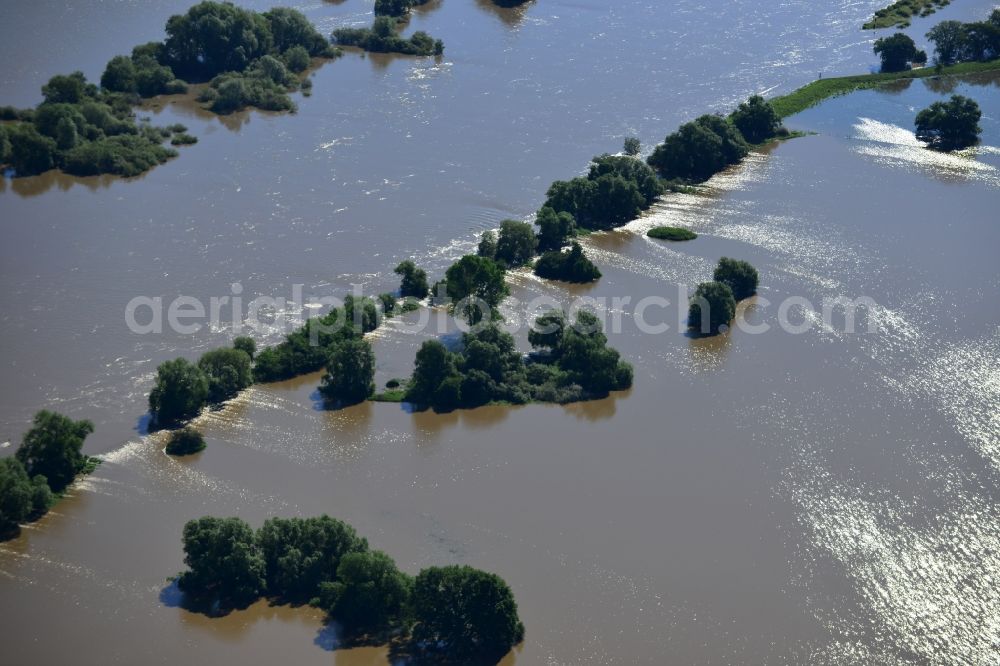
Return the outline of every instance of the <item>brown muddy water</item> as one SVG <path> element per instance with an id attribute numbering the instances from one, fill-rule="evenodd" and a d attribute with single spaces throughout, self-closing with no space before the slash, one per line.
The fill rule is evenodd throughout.
<path id="1" fill-rule="evenodd" d="M 601 401 L 567 406 L 490 407 L 440 416 L 380 403 L 327 412 L 317 404 L 317 375 L 255 388 L 198 421 L 210 444 L 202 454 L 178 461 L 162 454 L 162 437 L 144 432 L 145 398 L 158 362 L 226 343 L 235 332 L 226 325 L 189 334 L 135 335 L 125 326 L 124 307 L 133 296 L 227 296 L 239 282 L 243 297 L 304 295 L 288 311 L 360 283 L 368 294 L 397 286 L 390 267 L 411 256 L 436 276 L 502 218 L 530 216 L 551 180 L 575 175 L 593 154 L 617 150 L 627 133 L 649 145 L 700 112 L 726 109 L 753 91 L 787 91 L 817 75 L 865 71 L 873 62 L 861 24 L 882 2 L 603 3 L 544 0 L 507 12 L 482 1 L 446 0 L 418 10 L 411 25 L 446 41 L 441 60 L 347 56 L 316 71 L 314 93 L 293 117 L 248 113 L 221 121 L 169 101 L 153 120 L 186 123 L 201 140 L 175 160 L 134 181 L 45 177 L 3 181 L 0 197 L 0 367 L 0 440 L 11 453 L 35 410 L 46 406 L 96 423 L 85 449 L 106 461 L 49 515 L 0 547 L 0 662 L 5 664 L 214 663 L 387 663 L 380 649 L 338 650 L 336 633 L 315 611 L 260 604 L 217 620 L 183 611 L 165 579 L 182 568 L 181 526 L 200 514 L 239 515 L 258 526 L 267 516 L 328 513 L 349 521 L 408 570 L 458 561 L 495 571 L 511 582 L 528 635 L 505 664 L 988 664 L 1000 661 L 1000 333 L 1000 286 L 995 257 L 1000 241 L 1000 90 L 995 79 L 924 82 L 832 100 L 791 120 L 790 126 L 818 133 L 774 147 L 711 181 L 704 195 L 671 195 L 626 230 L 587 237 L 586 248 L 605 275 L 595 286 L 572 290 L 519 273 L 511 277 L 514 298 L 677 296 L 677 287 L 707 279 L 722 254 L 751 260 L 764 276 L 760 295 L 742 307 L 748 322 L 773 326 L 765 335 L 736 330 L 709 340 L 679 335 L 674 314 L 650 307 L 646 320 L 674 324 L 663 334 L 642 333 L 628 305 L 610 342 L 637 368 L 634 389 Z M 12 2 L 0 27 L 0 103 L 35 104 L 44 78 L 78 68 L 96 79 L 107 58 L 160 35 L 165 19 L 187 3 L 170 2 Z M 970 156 L 938 156 L 920 148 L 909 129 L 916 110 L 955 90 L 983 106 L 983 145 Z M 847 334 L 837 319 L 797 335 L 778 329 L 777 304 L 792 296 L 818 303 L 835 296 L 872 297 L 874 332 Z M 395 320 L 374 335 L 379 381 L 408 374 L 422 334 Z M 370 3 L 349 0 L 298 5 L 323 30 L 370 22 Z M 909 29 L 916 38 L 937 20 L 985 16 L 990 4 L 962 0 Z M 674 245 L 644 238 L 645 228 L 666 222 L 698 231 L 694 242 Z M 255 336 L 261 344 L 280 340 L 280 317 Z"/>

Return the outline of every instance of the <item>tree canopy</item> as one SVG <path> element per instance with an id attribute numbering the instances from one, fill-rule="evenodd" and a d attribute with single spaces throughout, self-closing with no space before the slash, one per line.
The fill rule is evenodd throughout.
<path id="1" fill-rule="evenodd" d="M 15 455 L 18 461 L 22 463 L 28 475 L 32 477 L 43 475 L 54 492 L 58 492 L 65 488 L 85 466 L 87 459 L 82 453 L 82 446 L 86 437 L 94 431 L 94 425 L 88 420 L 76 421 L 58 413 L 46 410 L 42 410 L 35 414 L 32 426 L 24 436 L 22 442 Z"/>
<path id="2" fill-rule="evenodd" d="M 584 253 L 579 243 L 573 242 L 569 252 L 564 252 L 557 250 L 546 252 L 537 260 L 534 266 L 534 273 L 543 278 L 575 283 L 585 283 L 595 281 L 601 277 L 601 272 Z"/>
<path id="3" fill-rule="evenodd" d="M 654 172 L 643 162 L 632 157 L 624 156 L 601 155 L 593 159 L 587 176 L 575 178 L 569 181 L 556 181 L 549 188 L 544 206 L 550 208 L 556 213 L 566 213 L 573 217 L 577 225 L 590 229 L 608 229 L 623 225 L 635 218 L 664 192 L 664 188 Z"/>
<path id="4" fill-rule="evenodd" d="M 706 282 L 698 285 L 690 300 L 688 320 L 688 326 L 693 329 L 697 329 L 701 334 L 713 334 L 718 333 L 721 326 L 729 324 L 735 316 L 736 302 L 731 288 L 726 284 L 719 282 Z"/>
<path id="5" fill-rule="evenodd" d="M 165 448 L 165 452 L 170 455 L 181 456 L 194 454 L 205 449 L 206 445 L 203 437 L 201 433 L 194 429 L 189 427 L 185 427 L 171 433 L 169 440 Z"/>
<path id="6" fill-rule="evenodd" d="M 711 115 L 705 115 L 683 125 L 675 132 L 667 136 L 663 143 L 657 146 L 647 162 L 665 178 L 693 182 L 701 182 L 744 158 L 749 153 L 749 146 L 735 125 L 723 118 Z"/>
<path id="7" fill-rule="evenodd" d="M 524 222 L 513 220 L 502 220 L 493 258 L 502 261 L 508 266 L 514 267 L 523 265 L 529 262 L 535 254 L 538 245 L 538 241 L 531 225 Z"/>
<path id="8" fill-rule="evenodd" d="M 963 61 L 986 61 L 1000 57 L 1000 8 L 995 8 L 986 21 L 966 23 L 953 20 L 943 21 L 934 26 L 926 35 L 927 39 L 933 43 L 936 61 L 944 66 Z"/>
<path id="9" fill-rule="evenodd" d="M 538 250 L 543 252 L 561 249 L 566 243 L 569 237 L 575 234 L 576 224 L 575 220 L 569 212 L 557 212 L 549 206 L 543 206 L 536 216 L 535 223 L 538 227 Z"/>
<path id="10" fill-rule="evenodd" d="M 32 479 L 19 459 L 12 457 L 0 458 L 0 539 L 16 531 L 18 524 L 26 522 L 46 511 L 52 500 L 52 495 L 44 475 L 36 475 Z"/>
<path id="11" fill-rule="evenodd" d="M 149 406 L 156 422 L 160 425 L 167 426 L 197 416 L 208 401 L 210 393 L 210 382 L 208 376 L 196 365 L 183 358 L 163 362 L 158 368 L 154 387 L 149 396 Z"/>
<path id="12" fill-rule="evenodd" d="M 499 576 L 468 567 L 433 567 L 422 570 L 415 579 L 399 569 L 391 557 L 380 551 L 369 550 L 368 544 L 350 525 L 325 515 L 317 518 L 271 518 L 256 532 L 241 519 L 205 517 L 187 522 L 182 533 L 187 569 L 176 578 L 179 587 L 196 607 L 212 612 L 248 605 L 264 594 L 276 602 L 309 603 L 320 608 L 352 634 L 374 639 L 407 641 L 414 654 L 427 652 L 451 662 L 499 658 L 523 639 L 524 631 L 510 587 Z M 4 470 L 0 466 L 0 485 L 4 480 Z"/>
<path id="13" fill-rule="evenodd" d="M 338 28 L 333 33 L 332 38 L 338 45 L 359 47 L 365 51 L 419 56 L 442 55 L 444 48 L 443 41 L 434 39 L 425 32 L 417 31 L 409 39 L 401 37 L 397 34 L 398 20 L 393 16 L 377 15 L 371 28 Z"/>
<path id="14" fill-rule="evenodd" d="M 509 291 L 506 284 L 504 267 L 492 259 L 475 255 L 466 255 L 448 269 L 445 275 L 447 294 L 464 318 L 472 325 L 481 321 L 489 309 L 491 317 L 497 316 L 497 307 Z"/>
<path id="15" fill-rule="evenodd" d="M 413 587 L 413 579 L 399 570 L 392 558 L 380 551 L 357 552 L 345 553 L 336 570 L 336 582 L 326 581 L 320 584 L 318 606 L 349 628 L 382 629 L 400 624 L 406 617 Z"/>
<path id="16" fill-rule="evenodd" d="M 517 605 L 508 585 L 496 575 L 463 566 L 432 567 L 422 570 L 414 581 L 413 590 L 414 614 L 421 619 L 415 629 L 414 638 L 420 643 L 430 646 L 443 645 L 443 650 L 452 656 L 487 656 L 498 658 L 507 653 L 511 647 L 523 640 L 524 627 L 518 616 Z"/>
<path id="17" fill-rule="evenodd" d="M 731 114 L 730 119 L 748 143 L 755 144 L 761 143 L 774 137 L 781 126 L 781 119 L 770 104 L 761 95 L 753 95 L 745 102 L 741 103 L 735 111 Z"/>
<path id="18" fill-rule="evenodd" d="M 738 301 L 752 296 L 756 291 L 759 281 L 759 276 L 757 270 L 747 262 L 726 257 L 722 257 L 719 261 L 713 276 L 714 281 L 728 285 L 732 291 L 734 298 Z"/>
<path id="19" fill-rule="evenodd" d="M 308 601 L 316 595 L 322 583 L 336 580 L 338 567 L 344 557 L 351 553 L 368 551 L 367 541 L 358 535 L 353 527 L 342 521 L 324 515 L 311 518 L 272 518 L 266 521 L 257 533 L 257 540 L 264 563 L 264 572 L 267 594 L 294 602 Z"/>
<path id="20" fill-rule="evenodd" d="M 375 387 L 373 380 L 375 371 L 375 357 L 370 343 L 361 338 L 351 338 L 335 346 L 329 357 L 326 372 L 322 378 L 319 391 L 328 402 L 349 405 L 364 401 L 374 393 Z"/>
<path id="21" fill-rule="evenodd" d="M 881 71 L 886 72 L 902 71 L 909 68 L 910 62 L 926 62 L 926 56 L 923 52 L 918 50 L 913 40 L 904 33 L 898 32 L 889 37 L 878 38 L 874 43 L 873 52 L 881 57 Z"/>
<path id="22" fill-rule="evenodd" d="M 425 341 L 416 355 L 414 372 L 405 395 L 406 401 L 422 407 L 431 407 L 439 411 L 475 407 L 493 402 L 520 404 L 532 401 L 565 403 L 605 396 L 611 391 L 626 389 L 632 385 L 632 367 L 620 360 L 619 353 L 608 347 L 599 321 L 589 312 L 580 312 L 572 325 L 566 325 L 564 314 L 551 312 L 539 318 L 529 336 L 529 342 L 540 351 L 529 361 L 518 352 L 513 337 L 493 324 L 483 324 L 464 334 L 457 350 L 452 352 L 437 340 Z"/>
<path id="23" fill-rule="evenodd" d="M 198 368 L 207 376 L 209 389 L 207 398 L 208 402 L 222 402 L 235 396 L 242 390 L 252 384 L 251 357 L 244 351 L 233 348 L 221 348 L 204 353 L 198 361 Z"/>
<path id="24" fill-rule="evenodd" d="M 184 562 L 189 568 L 177 578 L 179 588 L 194 599 L 206 602 L 219 602 L 224 606 L 243 607 L 258 598 L 265 585 L 264 572 L 264 560 L 254 532 L 246 522 L 238 518 L 203 517 L 189 522 L 184 526 L 183 533 Z"/>
<path id="25" fill-rule="evenodd" d="M 958 95 L 953 95 L 948 102 L 935 102 L 918 113 L 915 120 L 917 138 L 928 142 L 930 147 L 938 150 L 947 151 L 961 149 L 974 145 L 978 142 L 981 128 L 978 124 L 982 115 L 978 104 L 972 99 Z"/>
<path id="26" fill-rule="evenodd" d="M 409 260 L 405 260 L 396 266 L 394 270 L 396 274 L 401 276 L 400 295 L 403 297 L 413 297 L 419 299 L 425 298 L 429 294 L 429 289 L 426 272 L 415 265 L 413 261 Z"/>

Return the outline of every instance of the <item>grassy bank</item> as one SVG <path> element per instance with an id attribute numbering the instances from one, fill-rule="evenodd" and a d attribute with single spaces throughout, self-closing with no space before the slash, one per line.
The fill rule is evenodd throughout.
<path id="1" fill-rule="evenodd" d="M 950 0 L 901 0 L 875 12 L 874 17 L 863 25 L 863 29 L 875 29 L 892 27 L 896 26 L 902 28 L 908 27 L 912 18 L 929 16 L 937 10 L 950 4 Z"/>
<path id="2" fill-rule="evenodd" d="M 990 71 L 1000 71 L 1000 59 L 986 62 L 967 62 L 941 68 L 928 67 L 901 72 L 871 74 L 819 79 L 788 94 L 769 100 L 775 110 L 781 118 L 786 118 L 818 104 L 828 98 L 846 94 L 857 90 L 874 88 L 897 80 L 923 78 L 944 75 L 959 75 Z"/>

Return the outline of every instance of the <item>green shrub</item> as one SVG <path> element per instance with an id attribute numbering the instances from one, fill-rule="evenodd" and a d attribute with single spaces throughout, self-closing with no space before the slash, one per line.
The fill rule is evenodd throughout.
<path id="1" fill-rule="evenodd" d="M 585 255 L 580 244 L 574 242 L 569 253 L 556 250 L 544 253 L 536 262 L 534 268 L 534 273 L 543 278 L 575 283 L 585 283 L 595 281 L 601 277 L 601 272 Z"/>
<path id="2" fill-rule="evenodd" d="M 690 301 L 688 320 L 689 328 L 696 329 L 703 334 L 714 334 L 718 332 L 721 326 L 729 324 L 735 316 L 736 302 L 731 288 L 726 284 L 719 282 L 700 283 Z"/>
<path id="3" fill-rule="evenodd" d="M 735 126 L 725 119 L 710 115 L 703 115 L 694 121 L 682 125 L 675 133 L 668 135 L 663 143 L 657 146 L 647 161 L 665 179 L 678 179 L 689 182 L 702 182 L 729 166 L 742 160 L 749 152 L 749 146 Z"/>
<path id="4" fill-rule="evenodd" d="M 677 227 L 663 226 L 658 226 L 650 229 L 647 233 L 648 237 L 661 240 L 678 241 L 685 241 L 697 238 L 697 234 L 687 229 Z"/>
<path id="5" fill-rule="evenodd" d="M 757 270 L 747 262 L 722 256 L 714 272 L 713 280 L 728 285 L 732 291 L 734 298 L 738 301 L 751 296 L 755 293 L 759 282 L 759 276 Z"/>
<path id="6" fill-rule="evenodd" d="M 204 450 L 206 446 L 204 439 L 200 432 L 190 427 L 186 427 L 172 432 L 165 448 L 166 453 L 170 455 L 181 456 L 193 454 Z"/>

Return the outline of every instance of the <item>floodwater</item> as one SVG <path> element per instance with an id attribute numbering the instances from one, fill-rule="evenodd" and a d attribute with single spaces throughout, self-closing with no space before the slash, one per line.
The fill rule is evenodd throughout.
<path id="1" fill-rule="evenodd" d="M 184 122 L 201 142 L 139 179 L 7 178 L 0 193 L 0 368 L 0 441 L 18 442 L 34 411 L 47 406 L 96 423 L 85 449 L 106 461 L 46 517 L 0 547 L 0 634 L 4 663 L 387 663 L 383 649 L 338 650 L 337 634 L 315 611 L 259 604 L 221 619 L 186 612 L 165 579 L 183 568 L 179 534 L 185 520 L 205 514 L 242 516 L 256 526 L 269 516 L 330 514 L 349 521 L 408 571 L 457 561 L 499 572 L 514 589 L 528 636 L 505 664 L 987 664 L 1000 659 L 1000 510 L 1000 281 L 996 269 L 1000 183 L 1000 88 L 996 80 L 939 81 L 833 99 L 790 120 L 791 127 L 817 133 L 770 148 L 710 182 L 703 195 L 669 195 L 646 216 L 620 231 L 589 236 L 584 245 L 605 275 L 595 286 L 570 289 L 520 273 L 511 276 L 513 298 L 631 297 L 609 339 L 636 368 L 635 388 L 602 401 L 566 406 L 491 407 L 437 416 L 382 403 L 324 412 L 317 403 L 317 375 L 255 388 L 198 421 L 209 448 L 181 461 L 162 454 L 162 434 L 145 434 L 145 398 L 158 362 L 227 343 L 232 325 L 137 336 L 125 326 L 125 306 L 134 296 L 210 298 L 272 296 L 294 300 L 255 336 L 262 345 L 280 340 L 284 316 L 358 283 L 370 294 L 396 287 L 392 265 L 412 257 L 436 277 L 501 218 L 530 216 L 552 180 L 582 172 L 590 155 L 616 150 L 630 133 L 648 145 L 701 112 L 726 110 L 753 91 L 787 92 L 817 76 L 865 71 L 873 62 L 863 22 L 881 2 L 652 3 L 545 0 L 502 11 L 485 1 L 448 0 L 421 7 L 411 22 L 447 43 L 441 60 L 348 56 L 315 71 L 313 93 L 292 117 L 250 112 L 220 121 L 174 99 L 148 113 L 157 123 Z M 45 77 L 79 68 L 95 79 L 109 57 L 160 35 L 165 18 L 187 4 L 170 2 L 23 2 L 9 7 L 0 31 L 0 103 L 34 104 Z M 741 307 L 747 322 L 772 326 L 765 334 L 736 329 L 711 340 L 683 336 L 670 309 L 648 307 L 647 322 L 673 324 L 659 335 L 641 331 L 633 304 L 647 295 L 677 301 L 677 286 L 705 281 L 722 255 L 746 258 L 762 271 L 761 294 Z M 916 110 L 953 92 L 974 96 L 983 108 L 983 146 L 964 156 L 941 156 L 920 148 L 910 131 Z M 424 332 L 395 320 L 374 334 L 379 383 L 408 373 Z M 800 334 L 780 330 L 779 304 L 794 296 L 812 305 L 840 296 L 875 302 L 852 334 L 843 319 L 790 309 L 790 324 L 812 324 Z M 322 30 L 370 22 L 370 3 L 348 0 L 299 5 Z M 916 38 L 938 19 L 982 17 L 991 5 L 962 0 L 909 29 Z M 652 224 L 686 225 L 701 234 L 693 243 L 667 244 L 643 236 Z"/>

